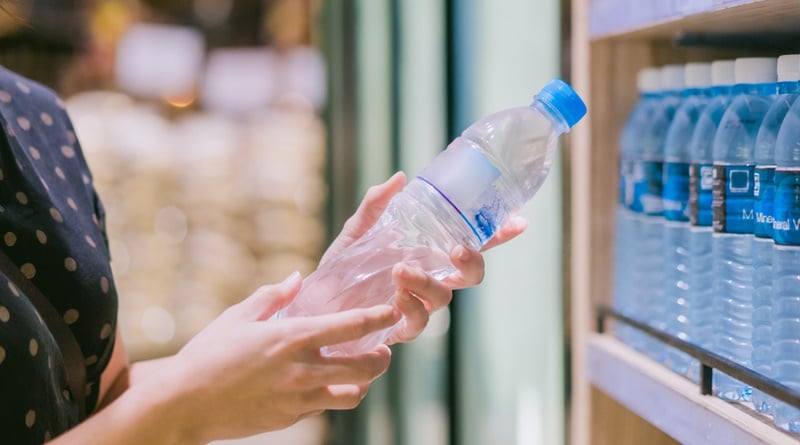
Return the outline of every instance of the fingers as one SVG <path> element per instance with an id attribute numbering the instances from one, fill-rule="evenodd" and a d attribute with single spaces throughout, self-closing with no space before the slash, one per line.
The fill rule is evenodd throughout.
<path id="1" fill-rule="evenodd" d="M 390 349 L 385 345 L 380 345 L 370 353 L 347 357 L 324 357 L 322 360 L 324 364 L 320 369 L 327 368 L 331 369 L 338 368 L 340 372 L 317 374 L 318 382 L 323 382 L 324 386 L 309 391 L 305 395 L 307 406 L 315 412 L 320 408 L 329 409 L 351 409 L 356 407 L 366 395 L 371 382 L 385 372 L 388 368 L 391 355 Z M 367 370 L 360 369 L 368 361 L 371 367 Z M 349 368 L 349 371 L 342 371 Z"/>
<path id="2" fill-rule="evenodd" d="M 356 211 L 346 222 L 340 234 L 332 244 L 319 263 L 323 263 L 351 244 L 376 223 L 388 205 L 392 197 L 401 191 L 407 180 L 403 172 L 397 172 L 384 183 L 370 188 Z"/>
<path id="3" fill-rule="evenodd" d="M 273 285 L 262 286 L 247 298 L 238 304 L 232 307 L 236 312 L 247 320 L 264 320 L 270 317 L 281 308 L 288 304 L 296 296 L 300 289 L 302 284 L 302 275 L 298 272 L 292 272 L 283 282 Z"/>
<path id="4" fill-rule="evenodd" d="M 323 381 L 325 385 L 354 384 L 368 384 L 386 372 L 390 364 L 391 358 L 391 353 L 388 347 L 383 345 L 372 352 L 350 356 L 325 356 L 320 358 L 317 364 L 310 366 L 309 375 L 309 381 L 318 384 Z"/>
<path id="5" fill-rule="evenodd" d="M 312 317 L 292 319 L 289 321 L 294 322 L 298 332 L 307 333 L 303 337 L 303 342 L 312 348 L 317 349 L 322 347 L 359 339 L 368 334 L 394 325 L 399 319 L 401 314 L 391 306 L 381 305 L 366 309 L 357 309 L 325 315 Z"/>
<path id="6" fill-rule="evenodd" d="M 425 305 L 428 312 L 432 312 L 447 305 L 452 298 L 452 293 L 450 288 L 443 283 L 433 278 L 420 268 L 411 266 L 407 264 L 399 264 L 393 268 L 393 279 L 399 288 L 408 290 L 412 294 L 418 297 Z"/>
<path id="7" fill-rule="evenodd" d="M 485 251 L 504 243 L 514 238 L 522 233 L 526 229 L 528 224 L 527 220 L 519 216 L 513 216 L 502 226 L 498 230 L 490 240 L 482 247 L 481 251 Z"/>
<path id="8" fill-rule="evenodd" d="M 477 285 L 483 281 L 485 270 L 485 265 L 483 257 L 478 251 L 461 246 L 456 246 L 451 253 L 451 263 L 456 267 L 456 272 L 447 276 L 443 279 L 443 283 L 451 289 L 459 289 Z"/>
<path id="9" fill-rule="evenodd" d="M 386 344 L 403 343 L 412 341 L 420 335 L 427 325 L 429 320 L 429 312 L 421 300 L 404 290 L 399 290 L 395 300 L 398 309 L 403 313 L 404 317 L 398 325 L 394 328 L 390 337 Z"/>

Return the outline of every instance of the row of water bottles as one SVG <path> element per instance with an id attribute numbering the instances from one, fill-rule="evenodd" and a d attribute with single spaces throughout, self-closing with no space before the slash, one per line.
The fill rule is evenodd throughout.
<path id="1" fill-rule="evenodd" d="M 800 99 L 800 54 L 769 58 L 749 58 L 642 69 L 638 75 L 639 98 L 622 131 L 620 142 L 620 196 L 616 217 L 614 306 L 620 312 L 756 371 L 800 391 Z M 713 381 L 715 394 L 726 400 L 752 402 L 758 411 L 772 415 L 777 427 L 800 433 L 800 410 L 774 399 L 716 370 Z M 700 368 L 696 359 L 623 325 L 617 331 L 623 341 L 697 382 Z"/>

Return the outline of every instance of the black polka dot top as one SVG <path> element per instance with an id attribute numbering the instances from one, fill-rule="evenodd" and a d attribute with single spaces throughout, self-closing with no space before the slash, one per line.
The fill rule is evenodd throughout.
<path id="1" fill-rule="evenodd" d="M 86 406 L 89 413 L 96 404 L 100 377 L 110 358 L 116 330 L 117 298 L 110 267 L 110 257 L 104 229 L 104 213 L 91 181 L 91 177 L 63 104 L 50 90 L 0 67 L 0 157 L 0 247 L 52 304 L 75 335 L 84 356 L 87 378 Z M 18 285 L 0 272 L 0 443 L 40 444 L 76 425 L 80 420 L 67 384 L 63 359 L 54 338 Z"/>

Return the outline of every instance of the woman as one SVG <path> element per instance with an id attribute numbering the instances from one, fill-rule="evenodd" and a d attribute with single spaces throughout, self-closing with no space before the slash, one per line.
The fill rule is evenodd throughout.
<path id="1" fill-rule="evenodd" d="M 51 91 L 0 67 L 0 122 L 5 133 L 0 138 L 0 231 L 3 253 L 17 269 L 0 273 L 0 443 L 37 444 L 53 439 L 55 444 L 195 444 L 283 428 L 304 417 L 332 409 L 353 409 L 365 395 L 370 383 L 388 368 L 391 353 L 387 345 L 354 357 L 323 357 L 319 349 L 324 346 L 356 339 L 392 325 L 405 316 L 389 343 L 411 341 L 426 327 L 429 313 L 450 303 L 453 289 L 479 283 L 484 273 L 481 254 L 458 246 L 451 259 L 459 271 L 441 282 L 406 264 L 394 268 L 398 307 L 381 306 L 316 317 L 265 321 L 277 310 L 292 300 L 302 285 L 298 272 L 276 285 L 264 286 L 240 303 L 229 308 L 173 356 L 129 365 L 116 328 L 117 297 L 111 272 L 102 206 L 92 186 L 91 176 L 62 103 Z M 406 179 L 400 172 L 381 185 L 373 187 L 324 256 L 322 262 L 336 256 L 375 223 L 393 195 L 402 189 Z M 77 342 L 86 375 L 84 393 L 71 389 L 64 357 L 55 336 L 25 293 L 32 285 L 54 311 Z M 525 222 L 517 218 L 502 229 L 490 245 L 500 244 L 524 231 Z M 76 401 L 83 397 L 89 417 L 81 416 Z"/>

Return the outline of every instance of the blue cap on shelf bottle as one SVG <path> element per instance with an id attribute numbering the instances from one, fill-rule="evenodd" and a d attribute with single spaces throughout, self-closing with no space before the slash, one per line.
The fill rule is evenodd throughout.
<path id="1" fill-rule="evenodd" d="M 277 318 L 318 315 L 384 304 L 393 304 L 396 288 L 392 276 L 393 267 L 400 262 L 418 266 L 438 280 L 455 271 L 450 261 L 450 251 L 459 244 L 477 249 L 490 240 L 496 231 L 539 190 L 555 161 L 559 135 L 568 131 L 586 114 L 586 105 L 566 82 L 556 79 L 547 84 L 535 97 L 531 105 L 503 110 L 478 120 L 464 131 L 391 201 L 377 223 L 366 233 L 337 256 L 324 263 L 306 279 L 298 296 L 277 314 Z M 371 350 L 388 339 L 393 327 L 346 343 L 328 346 L 322 350 L 327 355 L 351 355 Z"/>

